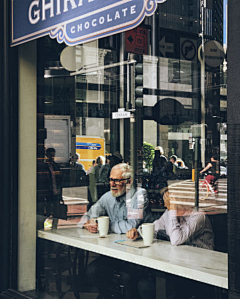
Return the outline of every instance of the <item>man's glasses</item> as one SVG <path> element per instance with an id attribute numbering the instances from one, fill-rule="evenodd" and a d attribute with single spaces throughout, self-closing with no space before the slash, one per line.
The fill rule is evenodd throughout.
<path id="1" fill-rule="evenodd" d="M 114 184 L 118 185 L 122 183 L 123 181 L 128 180 L 131 178 L 118 179 L 114 179 L 110 178 L 109 179 L 110 184 L 112 182 L 114 182 Z"/>

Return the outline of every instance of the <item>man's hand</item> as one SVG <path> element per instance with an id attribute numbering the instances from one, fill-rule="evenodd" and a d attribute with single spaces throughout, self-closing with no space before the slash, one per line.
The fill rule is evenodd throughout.
<path id="1" fill-rule="evenodd" d="M 126 233 L 126 234 L 128 238 L 134 240 L 138 238 L 139 236 L 139 235 L 136 228 L 133 228 Z"/>
<path id="2" fill-rule="evenodd" d="M 83 227 L 89 231 L 89 232 L 93 233 L 97 233 L 98 231 L 98 226 L 97 222 L 93 219 L 88 220 L 86 223 L 85 223 Z"/>
<path id="3" fill-rule="evenodd" d="M 193 212 L 193 208 L 190 207 L 185 205 L 179 205 L 181 204 L 177 205 L 177 216 L 179 217 L 185 215 L 185 216 L 187 215 L 191 215 Z"/>

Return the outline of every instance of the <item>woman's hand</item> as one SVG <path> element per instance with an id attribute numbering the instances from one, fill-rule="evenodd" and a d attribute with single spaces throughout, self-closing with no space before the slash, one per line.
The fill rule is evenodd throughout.
<path id="1" fill-rule="evenodd" d="M 136 228 L 133 228 L 126 233 L 126 234 L 128 238 L 134 240 L 138 238 L 139 236 L 139 235 Z"/>

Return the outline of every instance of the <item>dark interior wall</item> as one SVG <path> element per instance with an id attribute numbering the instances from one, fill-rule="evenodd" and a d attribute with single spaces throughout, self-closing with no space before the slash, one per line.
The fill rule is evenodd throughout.
<path id="1" fill-rule="evenodd" d="M 10 48 L 10 5 L 11 1 L 5 0 L 0 1 L 0 35 L 1 39 L 0 48 L 0 67 L 1 71 L 0 80 L 0 156 L 1 160 L 0 173 L 0 209 L 1 213 L 0 222 L 0 292 L 9 288 L 17 288 L 17 228 L 17 198 L 18 190 L 17 186 L 18 178 L 17 176 L 18 172 L 18 120 L 17 77 L 17 72 L 18 68 L 17 59 L 17 48 Z"/>
<path id="2" fill-rule="evenodd" d="M 227 99 L 228 107 L 227 114 L 228 112 L 228 244 L 229 278 L 229 299 L 240 298 L 240 216 L 240 83 L 239 85 L 240 71 L 240 4 L 240 0 L 228 0 L 229 7 L 228 10 L 228 60 L 228 95 Z"/>

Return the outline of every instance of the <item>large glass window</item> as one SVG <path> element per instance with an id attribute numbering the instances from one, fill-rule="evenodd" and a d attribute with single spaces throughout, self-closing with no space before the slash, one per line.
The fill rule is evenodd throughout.
<path id="1" fill-rule="evenodd" d="M 76 227 L 81 220 L 84 226 L 78 230 L 86 230 L 85 222 L 93 226 L 98 216 L 109 216 L 111 233 L 125 233 L 143 223 L 155 222 L 155 239 L 163 239 L 175 245 L 185 245 L 226 252 L 227 238 L 226 226 L 227 204 L 227 124 L 226 120 L 227 94 L 226 64 L 222 44 L 222 1 L 214 1 L 205 9 L 206 17 L 202 18 L 198 1 L 168 1 L 159 5 L 153 17 L 148 17 L 137 29 L 73 47 L 68 47 L 46 37 L 39 39 L 38 44 L 38 176 L 37 198 L 38 230 L 53 231 L 57 234 L 64 234 L 64 230 Z M 75 276 L 66 274 L 67 269 L 78 273 L 78 278 L 84 276 L 91 261 L 97 257 L 96 251 L 84 254 L 72 246 L 60 245 L 40 238 L 37 259 L 39 289 L 43 281 L 46 286 L 45 292 L 62 294 L 58 279 L 52 289 L 48 283 L 54 283 L 49 272 L 63 277 L 62 283 L 68 291 L 67 280 Z M 130 166 L 133 172 L 120 177 L 112 171 L 118 163 L 125 163 L 126 170 Z M 97 294 L 99 289 L 90 288 L 89 280 L 80 290 Z M 112 197 L 119 206 L 124 195 L 124 208 L 111 206 Z M 144 269 L 152 278 L 156 272 Z M 133 203 L 133 194 L 137 194 L 137 204 Z M 76 296 L 76 284 L 71 285 Z M 201 21 L 206 22 L 203 33 Z M 169 223 L 173 214 L 175 223 Z M 130 272 L 138 269 L 131 265 Z M 66 267 L 58 267 L 66 261 Z M 116 273 L 120 269 L 116 263 Z M 97 233 L 93 227 L 91 233 Z M 129 47 L 128 42 L 135 44 Z M 180 234 L 174 236 L 173 231 Z"/>

